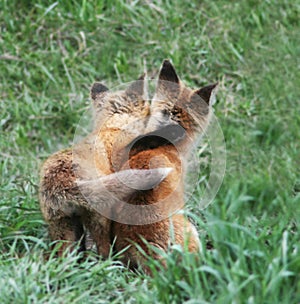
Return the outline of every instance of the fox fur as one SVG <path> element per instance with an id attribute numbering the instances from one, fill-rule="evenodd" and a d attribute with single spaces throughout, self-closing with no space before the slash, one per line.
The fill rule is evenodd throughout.
<path id="1" fill-rule="evenodd" d="M 216 84 L 210 85 L 198 90 L 192 90 L 186 87 L 178 77 L 170 61 L 165 60 L 159 73 L 156 92 L 150 105 L 145 96 L 145 79 L 141 78 L 124 91 L 113 93 L 100 83 L 96 83 L 92 86 L 91 93 L 95 115 L 95 127 L 92 133 L 72 148 L 55 153 L 46 160 L 41 171 L 40 194 L 40 204 L 42 213 L 49 226 L 49 233 L 51 240 L 64 240 L 60 254 L 69 246 L 79 241 L 81 250 L 85 250 L 85 231 L 89 231 L 91 238 L 96 244 L 98 253 L 106 258 L 113 247 L 115 253 L 126 249 L 123 254 L 123 261 L 133 267 L 145 264 L 145 258 L 140 255 L 135 245 L 137 244 L 149 255 L 160 258 L 146 243 L 166 251 L 171 244 L 175 243 L 187 247 L 189 251 L 196 252 L 199 248 L 198 234 L 192 223 L 182 214 L 173 212 L 184 207 L 184 182 L 186 166 L 185 161 L 188 156 L 192 143 L 196 136 L 203 133 L 209 122 L 213 97 Z M 135 218 L 135 224 L 126 223 L 125 218 Z"/>

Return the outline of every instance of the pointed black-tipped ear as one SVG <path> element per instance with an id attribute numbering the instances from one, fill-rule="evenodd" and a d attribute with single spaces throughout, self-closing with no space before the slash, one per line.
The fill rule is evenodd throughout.
<path id="1" fill-rule="evenodd" d="M 179 96 L 180 88 L 180 81 L 173 66 L 169 60 L 164 60 L 164 61 L 161 68 L 159 73 L 157 86 L 156 91 L 156 96 L 158 99 L 162 98 L 166 98 L 170 100 L 174 99 Z"/>
<path id="2" fill-rule="evenodd" d="M 164 60 L 162 66 L 160 70 L 159 76 L 159 80 L 167 81 L 177 83 L 179 83 L 179 78 L 176 73 L 175 69 L 169 60 Z"/>
<path id="3" fill-rule="evenodd" d="M 94 100 L 95 100 L 98 95 L 103 93 L 109 90 L 108 89 L 108 88 L 102 84 L 98 82 L 95 82 L 92 86 L 90 93 L 90 95 L 93 101 Z"/>
<path id="4" fill-rule="evenodd" d="M 146 73 L 145 73 L 139 77 L 136 81 L 132 82 L 126 90 L 126 93 L 129 95 L 136 95 L 141 96 L 143 97 L 146 93 L 146 83 L 145 76 L 146 78 Z"/>
<path id="5" fill-rule="evenodd" d="M 200 89 L 195 91 L 194 94 L 196 94 L 202 98 L 208 105 L 212 105 L 214 103 L 215 93 L 218 83 L 213 83 L 215 84 L 208 85 Z"/>

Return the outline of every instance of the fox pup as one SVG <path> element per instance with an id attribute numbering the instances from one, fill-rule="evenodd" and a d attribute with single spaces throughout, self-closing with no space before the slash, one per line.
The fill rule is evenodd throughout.
<path id="1" fill-rule="evenodd" d="M 125 180 L 127 175 L 133 176 L 131 171 L 120 172 L 119 176 L 114 171 L 111 155 L 115 136 L 121 137 L 118 150 L 122 145 L 126 145 L 137 135 L 143 134 L 145 119 L 149 114 L 149 106 L 143 96 L 143 78 L 130 86 L 127 90 L 116 93 L 109 92 L 105 86 L 95 82 L 91 89 L 91 97 L 95 114 L 94 131 L 79 143 L 68 149 L 55 153 L 46 160 L 41 169 L 39 195 L 42 214 L 49 225 L 49 234 L 52 241 L 59 240 L 67 241 L 60 247 L 59 255 L 70 245 L 80 241 L 79 250 L 85 250 L 85 230 L 89 231 L 91 238 L 96 244 L 98 253 L 105 257 L 109 254 L 112 241 L 110 216 L 105 217 L 95 210 L 95 206 L 87 201 L 83 193 L 88 186 L 78 186 L 80 181 L 96 181 L 97 187 L 97 200 L 95 204 L 99 203 L 107 207 L 108 211 L 114 199 L 109 196 L 109 191 L 113 192 L 118 191 L 116 199 L 121 199 L 136 190 L 120 183 L 120 176 Z M 162 178 L 166 175 L 165 170 L 157 170 L 151 175 L 144 171 L 138 171 L 132 178 L 132 183 L 140 184 L 141 187 L 147 187 L 148 183 L 153 184 L 153 180 Z M 121 132 L 125 123 L 135 126 L 132 132 Z M 95 192 L 90 191 L 89 195 Z M 89 186 L 94 184 L 90 182 Z"/>
<path id="2" fill-rule="evenodd" d="M 89 231 L 99 253 L 104 257 L 108 256 L 112 243 L 116 252 L 125 249 L 123 261 L 133 267 L 145 262 L 133 244 L 137 244 L 149 255 L 160 258 L 145 244 L 145 240 L 151 245 L 165 251 L 172 242 L 187 247 L 189 251 L 197 251 L 199 246 L 198 236 L 195 227 L 181 214 L 173 213 L 184 206 L 184 186 L 183 182 L 186 168 L 185 162 L 194 138 L 203 132 L 209 123 L 213 94 L 216 84 L 197 90 L 192 90 L 184 86 L 171 63 L 165 59 L 159 74 L 156 92 L 150 105 L 145 96 L 145 78 L 141 78 L 124 91 L 113 93 L 100 83 L 96 83 L 92 86 L 91 93 L 95 114 L 95 126 L 93 132 L 78 144 L 69 149 L 55 153 L 44 164 L 41 172 L 40 195 L 40 203 L 42 212 L 49 225 L 49 232 L 51 240 L 64 240 L 70 243 L 80 242 L 80 249 L 85 251 L 85 230 Z M 61 248 L 60 255 L 69 244 L 65 242 Z M 129 222 L 128 219 L 134 219 L 134 224 Z"/>

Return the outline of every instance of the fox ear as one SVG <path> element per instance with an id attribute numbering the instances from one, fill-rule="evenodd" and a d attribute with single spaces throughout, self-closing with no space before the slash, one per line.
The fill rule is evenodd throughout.
<path id="1" fill-rule="evenodd" d="M 195 94 L 199 96 L 209 105 L 213 105 L 215 100 L 215 94 L 217 87 L 218 83 L 213 83 L 215 84 L 208 85 L 200 89 L 195 91 L 194 94 L 195 96 Z"/>
<path id="2" fill-rule="evenodd" d="M 98 82 L 95 82 L 92 86 L 90 93 L 91 98 L 94 102 L 96 100 L 97 96 L 98 96 L 103 93 L 109 90 L 108 89 L 105 85 L 104 85 Z"/>
<path id="3" fill-rule="evenodd" d="M 179 95 L 180 87 L 180 81 L 175 70 L 175 69 L 169 60 L 164 60 L 161 68 L 159 73 L 157 86 L 156 91 L 157 98 L 161 98 L 166 97 L 169 99 L 173 99 L 175 97 Z"/>
<path id="4" fill-rule="evenodd" d="M 126 93 L 129 95 L 135 95 L 145 97 L 145 96 L 147 93 L 147 86 L 145 78 L 146 78 L 146 73 L 145 73 L 139 77 L 136 81 L 132 82 L 126 90 Z"/>
<path id="5" fill-rule="evenodd" d="M 179 78 L 176 73 L 175 69 L 172 64 L 169 60 L 164 60 L 162 66 L 160 70 L 159 77 L 159 81 L 167 81 L 177 83 L 179 83 Z"/>

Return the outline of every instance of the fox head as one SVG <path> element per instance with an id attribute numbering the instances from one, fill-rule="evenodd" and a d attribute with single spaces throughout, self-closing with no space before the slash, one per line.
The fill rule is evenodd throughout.
<path id="1" fill-rule="evenodd" d="M 145 74 L 129 86 L 126 90 L 115 92 L 111 92 L 107 87 L 100 83 L 96 82 L 92 86 L 90 94 L 93 104 L 95 112 L 94 118 L 95 122 L 95 128 L 100 131 L 113 133 L 120 129 L 124 129 L 125 125 L 134 124 L 138 129 L 131 128 L 138 132 L 142 132 L 142 128 L 146 122 L 145 118 L 149 116 L 149 103 L 144 95 L 146 94 L 145 87 Z"/>
<path id="2" fill-rule="evenodd" d="M 178 143 L 184 140 L 185 134 L 192 139 L 196 136 L 204 132 L 209 123 L 212 110 L 217 83 L 206 86 L 200 89 L 193 90 L 185 86 L 178 76 L 172 64 L 167 60 L 165 60 L 160 70 L 156 91 L 152 101 L 150 110 L 151 114 L 147 127 L 147 130 L 151 132 L 159 130 L 165 134 L 166 132 L 170 133 L 170 138 L 173 142 Z"/>
<path id="3" fill-rule="evenodd" d="M 110 171 L 114 172 L 116 169 L 113 163 L 113 158 L 117 159 L 120 152 L 135 138 L 144 133 L 146 124 L 148 122 L 150 110 L 150 104 L 146 97 L 146 90 L 145 75 L 144 75 L 134 82 L 132 82 L 128 88 L 122 91 L 112 92 L 105 86 L 99 82 L 93 83 L 90 94 L 94 109 L 94 122 L 95 128 L 94 132 L 96 140 L 95 141 L 96 158 L 105 154 L 107 159 L 110 164 Z"/>
<path id="4" fill-rule="evenodd" d="M 216 88 L 217 84 L 208 85 L 200 89 L 193 90 L 185 86 L 178 76 L 173 66 L 169 60 L 165 60 L 160 70 L 156 87 L 156 91 L 152 99 L 151 104 L 147 99 L 146 80 L 144 75 L 130 85 L 126 90 L 117 92 L 111 92 L 107 87 L 102 84 L 97 82 L 93 84 L 90 95 L 95 109 L 95 122 L 97 135 L 103 144 L 111 164 L 116 172 L 124 159 L 124 154 L 128 156 L 128 152 L 133 145 L 139 149 L 143 149 L 154 148 L 167 142 L 174 144 L 178 147 L 188 150 L 189 143 L 198 135 L 204 132 L 209 123 Z"/>

